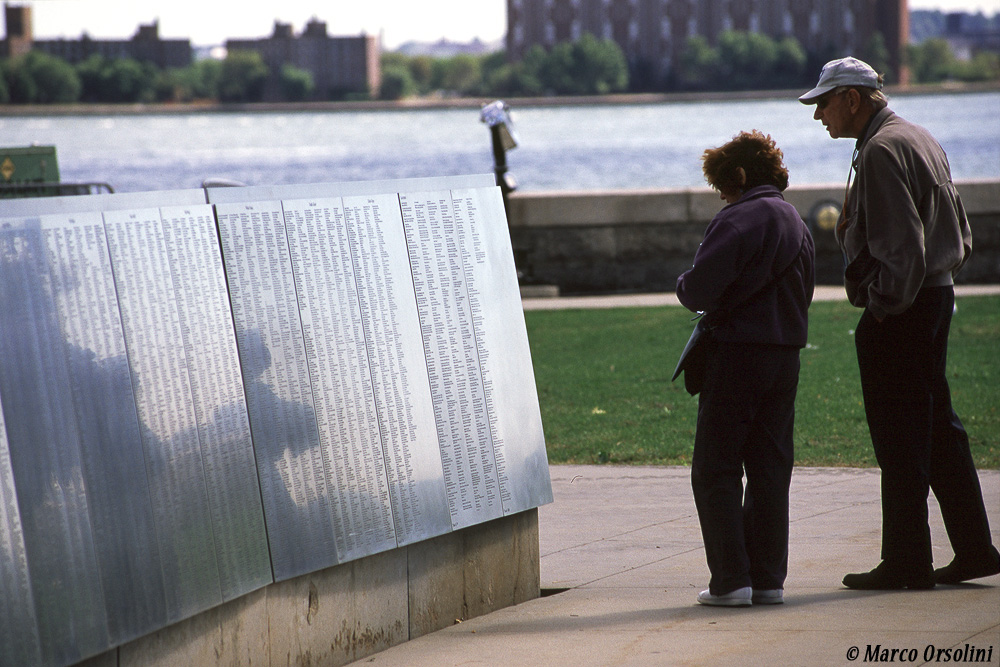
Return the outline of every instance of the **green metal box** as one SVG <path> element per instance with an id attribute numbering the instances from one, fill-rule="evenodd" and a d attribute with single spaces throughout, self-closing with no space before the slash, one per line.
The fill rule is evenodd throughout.
<path id="1" fill-rule="evenodd" d="M 0 148 L 0 183 L 14 184 L 19 183 L 58 183 L 60 179 L 55 146 L 32 146 L 28 147 Z"/>

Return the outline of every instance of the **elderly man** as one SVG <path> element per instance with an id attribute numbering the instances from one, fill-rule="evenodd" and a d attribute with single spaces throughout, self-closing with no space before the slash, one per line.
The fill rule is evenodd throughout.
<path id="1" fill-rule="evenodd" d="M 954 306 L 953 278 L 971 253 L 971 231 L 943 149 L 926 130 L 903 119 L 887 108 L 881 78 L 867 63 L 848 57 L 825 64 L 816 87 L 799 98 L 802 103 L 815 106 L 814 119 L 821 121 L 831 137 L 857 139 L 843 211 L 835 234 L 846 258 L 845 285 L 851 304 L 864 309 L 855 336 L 865 410 L 875 454 L 881 470 L 882 502 L 882 562 L 870 572 L 846 575 L 843 585 L 856 589 L 925 589 L 1000 573 L 1000 554 L 992 542 L 981 490 L 965 430 L 952 407 L 945 371 L 948 334 Z M 937 498 L 955 555 L 950 565 L 933 571 L 927 500 L 930 488 Z"/>

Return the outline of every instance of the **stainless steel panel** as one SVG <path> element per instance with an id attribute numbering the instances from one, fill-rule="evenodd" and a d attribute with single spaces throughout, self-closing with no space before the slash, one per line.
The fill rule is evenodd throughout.
<path id="1" fill-rule="evenodd" d="M 128 354 L 128 361 L 136 396 L 136 407 L 141 424 L 149 486 L 148 495 L 152 498 L 157 532 L 149 536 L 150 545 L 157 545 L 162 562 L 155 573 L 163 579 L 169 621 L 175 621 L 222 602 L 204 468 L 191 398 L 190 372 L 159 212 L 158 208 L 104 213 Z"/>
<path id="2" fill-rule="evenodd" d="M 453 190 L 452 195 L 456 224 L 468 230 L 464 255 L 468 260 L 466 271 L 473 319 L 503 506 L 505 514 L 520 512 L 553 501 L 537 394 L 509 235 L 499 188 L 478 188 L 467 190 Z"/>
<path id="3" fill-rule="evenodd" d="M 82 212 L 101 212 L 109 210 L 116 210 L 146 208 L 176 205 L 193 205 L 206 203 L 205 191 L 201 189 L 189 189 L 148 192 L 136 192 L 74 196 L 25 198 L 21 199 L 0 199 L 0 218 L 8 217 L 21 218 L 30 216 L 35 217 L 45 214 L 74 214 Z"/>
<path id="4" fill-rule="evenodd" d="M 230 600 L 271 582 L 272 578 L 260 491 L 226 281 L 212 206 L 199 205 L 161 208 L 163 235 L 174 291 L 190 381 L 190 395 L 204 469 L 219 580 L 223 600 Z"/>
<path id="5" fill-rule="evenodd" d="M 253 442 L 255 448 L 274 577 L 278 581 L 320 569 L 338 562 L 331 516 L 328 476 L 321 447 L 291 260 L 280 201 L 218 205 L 217 214 L 235 324 Z"/>
<path id="6" fill-rule="evenodd" d="M 64 262 L 66 282 L 56 295 L 65 342 L 74 346 L 68 357 L 72 397 L 75 409 L 86 494 L 111 645 L 124 642 L 161 627 L 166 621 L 163 584 L 141 439 L 107 239 L 103 225 L 84 223 L 66 225 L 67 218 L 53 218 L 52 236 L 57 242 L 49 245 Z"/>
<path id="7" fill-rule="evenodd" d="M 372 375 L 378 421 L 387 466 L 397 541 L 401 546 L 450 531 L 451 527 L 420 327 L 398 197 L 391 194 L 343 198 L 345 219 L 354 259 L 363 327 Z"/>
<path id="8" fill-rule="evenodd" d="M 474 259 L 467 255 L 468 220 L 455 218 L 450 190 L 399 195 L 425 351 L 447 495 L 453 528 L 458 529 L 503 516 L 494 450 L 472 313 L 466 264 Z"/>
<path id="9" fill-rule="evenodd" d="M 38 664 L 42 658 L 37 629 L 37 620 L 30 585 L 27 557 L 20 518 L 6 429 L 4 423 L 2 401 L 0 401 L 0 665 L 27 665 Z M 0 249 L 4 249 L 4 240 L 0 236 Z M 0 294 L 5 287 L 0 282 Z"/>
<path id="10" fill-rule="evenodd" d="M 88 496 L 88 476 L 82 449 L 94 439 L 79 420 L 77 397 L 92 392 L 98 395 L 120 388 L 123 368 L 120 324 L 103 325 L 117 318 L 117 304 L 107 290 L 110 272 L 101 214 L 78 215 L 0 222 L 0 392 L 29 570 L 43 664 L 70 663 L 108 648 L 110 640 Z"/>
<path id="11" fill-rule="evenodd" d="M 386 467 L 380 441 L 372 380 L 365 343 L 354 264 L 345 224 L 345 215 L 340 199 L 284 201 L 284 211 L 314 398 L 322 453 L 327 475 L 327 489 L 339 560 L 343 562 L 396 547 Z"/>
<path id="12" fill-rule="evenodd" d="M 418 178 L 308 184 L 293 184 L 260 186 L 207 188 L 206 195 L 209 202 L 220 204 L 265 201 L 288 201 L 301 199 L 332 198 L 351 196 L 406 192 L 434 191 L 449 188 L 465 188 L 488 187 L 495 185 L 495 177 L 491 173 L 459 176 Z"/>

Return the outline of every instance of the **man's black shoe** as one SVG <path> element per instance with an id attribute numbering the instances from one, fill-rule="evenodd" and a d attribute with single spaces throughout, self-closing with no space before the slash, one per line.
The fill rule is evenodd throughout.
<path id="1" fill-rule="evenodd" d="M 991 547 L 991 553 L 989 558 L 975 561 L 963 560 L 956 556 L 950 564 L 934 571 L 934 578 L 938 584 L 956 584 L 970 580 L 994 575 L 1000 573 L 1000 551 L 995 547 Z"/>
<path id="2" fill-rule="evenodd" d="M 870 572 L 851 574 L 846 575 L 843 580 L 843 585 L 849 588 L 859 590 L 897 590 L 906 588 L 911 589 L 932 589 L 935 585 L 935 578 L 931 571 L 921 574 L 910 573 L 893 570 L 883 562 Z"/>

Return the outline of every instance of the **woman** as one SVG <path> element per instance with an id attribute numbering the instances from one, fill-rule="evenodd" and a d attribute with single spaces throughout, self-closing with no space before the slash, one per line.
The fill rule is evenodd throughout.
<path id="1" fill-rule="evenodd" d="M 793 462 L 794 404 L 799 376 L 799 351 L 807 343 L 807 312 L 814 290 L 814 248 L 811 235 L 794 207 L 781 196 L 789 181 L 782 154 L 770 137 L 756 131 L 740 133 L 724 146 L 704 151 L 702 167 L 707 181 L 728 204 L 710 222 L 691 269 L 677 279 L 677 297 L 691 311 L 704 311 L 712 331 L 704 384 L 700 394 L 692 468 L 692 485 L 711 575 L 709 588 L 698 595 L 698 603 L 720 606 L 783 603 L 783 584 L 787 570 L 788 536 L 788 493 Z"/>

